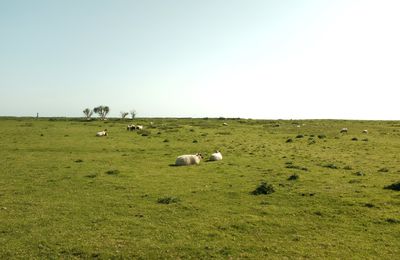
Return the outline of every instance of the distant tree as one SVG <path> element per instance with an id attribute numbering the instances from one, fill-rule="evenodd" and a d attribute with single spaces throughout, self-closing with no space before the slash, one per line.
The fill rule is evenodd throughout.
<path id="1" fill-rule="evenodd" d="M 86 120 L 90 120 L 91 116 L 93 115 L 93 111 L 91 109 L 87 108 L 83 110 L 83 112 L 85 116 Z"/>
<path id="2" fill-rule="evenodd" d="M 135 110 L 134 109 L 130 111 L 131 119 L 134 119 L 135 118 L 137 114 Z"/>
<path id="3" fill-rule="evenodd" d="M 104 106 L 102 105 L 97 107 L 96 107 L 93 109 L 94 113 L 98 114 L 101 120 L 105 120 L 106 117 L 110 110 L 108 106 Z"/>
<path id="4" fill-rule="evenodd" d="M 121 114 L 121 118 L 123 119 L 127 118 L 126 117 L 129 113 L 130 112 L 121 111 L 120 114 Z"/>

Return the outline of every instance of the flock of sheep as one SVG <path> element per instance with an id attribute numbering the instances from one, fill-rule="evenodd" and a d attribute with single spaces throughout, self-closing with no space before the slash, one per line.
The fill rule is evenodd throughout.
<path id="1" fill-rule="evenodd" d="M 202 154 L 198 153 L 196 154 L 191 154 L 178 156 L 175 162 L 176 167 L 177 166 L 187 166 L 192 165 L 199 164 L 201 160 L 203 158 Z M 222 154 L 218 151 L 214 152 L 216 153 L 211 154 L 209 161 L 217 161 L 222 160 Z M 142 125 L 128 125 L 127 128 L 128 131 L 140 130 L 144 129 Z M 108 136 L 108 133 L 106 128 L 105 130 L 97 132 L 96 135 L 98 137 Z"/>
<path id="2" fill-rule="evenodd" d="M 198 153 L 196 154 L 192 154 L 182 155 L 177 157 L 175 163 L 176 166 L 183 166 L 194 165 L 199 164 L 202 159 L 204 159 L 202 155 L 203 154 Z M 214 152 L 216 153 L 211 154 L 209 161 L 217 161 L 222 160 L 222 154 L 218 151 Z M 126 129 L 129 131 L 139 130 L 143 130 L 143 126 L 141 125 L 135 125 L 131 124 L 133 125 L 128 125 Z M 96 137 L 108 136 L 107 129 L 104 130 L 96 133 Z M 348 128 L 342 128 L 339 133 L 348 133 Z M 368 130 L 363 130 L 362 133 L 367 134 L 368 134 Z M 224 125 L 227 126 L 226 122 Z"/>

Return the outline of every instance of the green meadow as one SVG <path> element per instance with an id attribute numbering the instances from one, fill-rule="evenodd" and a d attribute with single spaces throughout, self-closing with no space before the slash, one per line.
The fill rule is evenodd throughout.
<path id="1" fill-rule="evenodd" d="M 397 259 L 400 254 L 400 190 L 384 188 L 400 181 L 400 121 L 292 120 L 208 119 L 150 119 L 91 121 L 67 118 L 0 118 L 0 259 L 212 259 L 280 259 L 284 258 L 339 259 Z M 179 155 L 201 153 L 207 158 L 215 150 L 221 151 L 224 160 L 216 162 L 202 161 L 199 165 L 179 167 L 172 166 Z M 272 186 L 274 193 L 254 195 L 253 191 L 263 182 Z M 143 125 L 143 131 L 127 131 L 126 126 L 131 123 Z M 96 132 L 107 128 L 109 135 L 105 137 L 95 137 Z M 348 127 L 348 133 L 339 133 L 342 127 Z"/>

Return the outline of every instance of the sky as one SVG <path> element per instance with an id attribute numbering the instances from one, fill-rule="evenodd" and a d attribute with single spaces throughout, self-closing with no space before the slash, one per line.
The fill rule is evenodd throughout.
<path id="1" fill-rule="evenodd" d="M 399 120 L 400 66 L 400 1 L 394 0 L 159 0 L 134 1 L 112 0 L 34 0 L 0 0 L 0 116 L 66 116 L 70 117 L 83 116 L 83 109 L 104 105 L 110 106 L 110 116 L 119 117 L 121 111 L 136 110 L 138 117 L 233 117 L 267 119 L 388 119 Z"/>

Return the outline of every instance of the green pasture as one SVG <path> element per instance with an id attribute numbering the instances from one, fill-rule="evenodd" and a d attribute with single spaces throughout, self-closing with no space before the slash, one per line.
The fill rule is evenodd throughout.
<path id="1" fill-rule="evenodd" d="M 400 121 L 290 120 L 202 119 L 149 119 L 94 121 L 58 118 L 0 118 L 0 259 L 207 259 L 212 258 L 231 259 L 291 259 L 295 258 L 328 259 L 397 259 L 400 254 L 400 191 L 383 188 L 400 180 Z M 207 158 L 214 150 L 220 150 L 225 159 L 217 162 L 202 161 L 199 166 L 173 167 L 176 156 L 201 152 Z M 251 194 L 263 182 L 272 185 L 275 192 L 265 195 Z M 127 131 L 126 126 L 131 123 L 144 125 L 144 131 Z M 95 137 L 96 132 L 106 128 L 110 134 L 106 137 Z M 343 126 L 349 129 L 347 134 L 338 133 Z M 361 133 L 366 128 L 369 134 Z"/>

